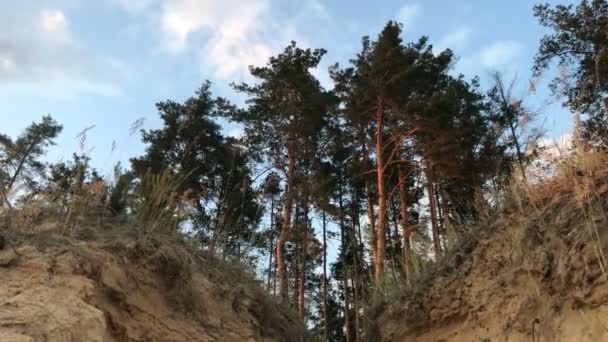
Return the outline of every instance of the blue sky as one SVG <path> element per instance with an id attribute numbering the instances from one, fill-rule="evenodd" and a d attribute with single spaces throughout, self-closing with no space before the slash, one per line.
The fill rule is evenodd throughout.
<path id="1" fill-rule="evenodd" d="M 141 117 L 146 119 L 144 128 L 158 127 L 159 120 L 153 104 L 162 99 L 185 100 L 206 79 L 213 81 L 213 91 L 240 104 L 243 100 L 229 88 L 229 82 L 247 80 L 247 65 L 263 64 L 269 56 L 278 53 L 291 39 L 306 47 L 322 47 L 329 50 L 320 69 L 315 72 L 326 87 L 332 87 L 325 68 L 336 62 L 344 64 L 357 52 L 363 35 L 376 36 L 388 19 L 394 19 L 405 23 L 404 40 L 410 41 L 427 34 L 436 47 L 453 49 L 460 58 L 455 71 L 470 76 L 479 75 L 486 86 L 490 71 L 498 70 L 518 77 L 521 95 L 526 92 L 533 57 L 543 30 L 532 16 L 533 1 L 443 0 L 414 1 L 234 0 L 20 0 L 0 0 L 0 100 L 2 104 L 0 132 L 15 135 L 31 122 L 50 112 L 66 128 L 49 159 L 67 158 L 78 149 L 77 133 L 95 124 L 87 136 L 87 147 L 99 168 L 110 170 L 115 161 L 125 161 L 144 150 L 138 135 L 129 135 L 130 125 Z M 543 112 L 540 122 L 553 139 L 569 131 L 570 115 L 556 104 L 547 104 L 550 97 L 545 82 L 549 75 L 539 81 L 536 94 L 526 94 L 528 105 Z M 238 134 L 238 127 L 225 126 L 226 134 Z"/>

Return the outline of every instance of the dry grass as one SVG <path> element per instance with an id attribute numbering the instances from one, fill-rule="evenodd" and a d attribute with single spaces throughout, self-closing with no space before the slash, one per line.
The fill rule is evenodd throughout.
<path id="1" fill-rule="evenodd" d="M 109 252 L 114 256 L 126 258 L 130 264 L 136 265 L 132 272 L 151 272 L 159 278 L 163 295 L 176 311 L 185 313 L 202 324 L 213 314 L 203 295 L 203 291 L 211 291 L 206 287 L 200 287 L 201 277 L 206 279 L 216 290 L 223 291 L 225 301 L 231 301 L 235 310 L 247 310 L 256 318 L 264 336 L 276 338 L 280 336 L 286 340 L 301 341 L 308 340 L 306 329 L 292 309 L 277 304 L 274 299 L 269 297 L 246 265 L 219 259 L 202 250 L 196 242 L 180 234 L 166 234 L 161 231 L 148 232 L 144 239 L 137 230 L 128 228 L 133 223 L 121 218 L 108 218 L 107 227 L 95 231 L 85 239 L 80 238 L 83 231 L 91 232 L 84 226 L 74 226 L 69 235 L 61 234 L 60 229 L 48 230 L 34 230 L 27 232 L 21 229 L 9 229 L 3 233 L 15 248 L 23 246 L 34 246 L 37 250 L 53 253 L 58 250 L 71 252 L 86 264 L 87 275 L 93 279 L 99 278 L 103 267 L 103 261 L 99 260 L 99 249 Z"/>
<path id="2" fill-rule="evenodd" d="M 547 231 L 558 235 L 570 247 L 569 254 L 576 254 L 580 247 L 590 244 L 594 251 L 598 263 L 604 276 L 608 280 L 607 272 L 608 266 L 605 254 L 607 231 L 608 218 L 605 213 L 608 206 L 607 198 L 608 192 L 608 153 L 580 151 L 561 160 L 556 166 L 556 175 L 545 182 L 535 185 L 526 184 L 520 181 L 516 181 L 511 184 L 510 196 L 505 209 L 509 211 L 527 226 L 522 232 L 523 236 L 515 237 L 514 240 L 523 242 L 521 251 L 524 255 L 532 245 L 543 243 L 543 234 Z"/>
<path id="3" fill-rule="evenodd" d="M 378 301 L 368 313 L 372 323 L 370 329 L 374 329 L 373 323 L 383 313 L 399 312 L 401 316 L 405 304 L 409 313 L 415 312 L 418 318 L 424 317 L 423 298 L 428 295 L 431 288 L 438 279 L 452 279 L 456 287 L 464 274 L 460 274 L 461 265 L 472 260 L 471 255 L 485 249 L 484 255 L 511 267 L 535 272 L 528 277 L 540 277 L 541 281 L 551 287 L 566 290 L 580 286 L 606 286 L 608 282 L 608 264 L 606 256 L 608 249 L 608 166 L 608 153 L 580 151 L 570 156 L 565 157 L 555 165 L 555 173 L 551 178 L 533 184 L 524 182 L 521 178 L 513 178 L 500 196 L 499 207 L 489 209 L 481 208 L 480 212 L 487 213 L 476 226 L 453 227 L 459 233 L 450 236 L 449 247 L 441 258 L 435 262 L 425 264 L 414 276 L 409 288 L 399 283 L 380 284 Z M 407 320 L 406 324 L 414 326 L 419 323 Z M 599 274 L 604 281 L 599 280 L 594 274 Z"/>
<path id="4" fill-rule="evenodd" d="M 184 200 L 187 194 L 180 192 L 184 179 L 173 175 L 170 171 L 165 170 L 159 174 L 148 173 L 142 177 L 138 189 L 138 193 L 133 204 L 133 209 L 134 215 L 139 224 L 138 227 L 142 237 L 145 238 L 151 234 L 158 233 L 172 234 L 177 232 L 179 223 L 184 219 L 184 211 L 182 207 L 183 203 L 188 203 Z"/>

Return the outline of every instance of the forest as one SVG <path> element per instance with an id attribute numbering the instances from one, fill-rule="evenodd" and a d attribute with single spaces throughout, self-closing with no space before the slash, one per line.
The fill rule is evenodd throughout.
<path id="1" fill-rule="evenodd" d="M 61 218 L 61 230 L 67 232 L 83 218 L 132 220 L 142 226 L 136 233 L 177 235 L 196 243 L 199 249 L 221 260 L 246 264 L 266 292 L 295 310 L 314 336 L 326 341 L 361 341 L 369 339 L 370 308 L 395 292 L 411 287 L 464 236 L 475 234 L 477 225 L 501 209 L 512 182 L 539 184 L 538 174 L 552 174 L 545 161 L 548 147 L 535 110 L 529 107 L 517 89 L 525 85 L 533 93 L 536 81 L 519 82 L 497 72 L 492 75 L 493 86 L 483 89 L 478 78 L 469 79 L 453 71 L 458 58 L 449 48 L 438 52 L 425 36 L 410 41 L 401 24 L 390 20 L 376 36 L 361 38 L 359 51 L 347 65 L 334 64 L 328 69 L 335 88 L 326 90 L 312 72 L 324 58 L 327 50 L 303 48 L 293 41 L 263 66 L 250 66 L 251 81 L 231 84 L 233 91 L 247 99 L 242 107 L 212 93 L 212 84 L 206 80 L 185 103 L 165 99 L 155 104 L 163 126 L 145 130 L 143 120 L 132 124 L 131 133 L 140 137 L 146 152 L 130 160 L 130 165 L 115 165 L 113 177 L 105 177 L 91 165 L 91 159 L 84 148 L 69 161 L 51 162 L 45 156 L 63 130 L 50 114 L 31 124 L 17 137 L 0 134 L 0 201 L 3 213 L 20 212 L 11 219 L 35 221 L 51 212 Z M 608 0 L 584 0 L 572 6 L 535 5 L 532 13 L 548 33 L 538 42 L 532 73 L 551 77 L 550 89 L 573 115 L 571 150 L 604 151 L 608 140 Z M 243 128 L 243 136 L 233 137 L 222 134 L 222 122 L 230 122 Z M 80 136 L 82 146 L 87 142 L 86 129 Z"/>

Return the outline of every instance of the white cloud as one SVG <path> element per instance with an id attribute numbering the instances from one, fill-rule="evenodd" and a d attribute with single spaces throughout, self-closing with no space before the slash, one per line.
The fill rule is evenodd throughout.
<path id="1" fill-rule="evenodd" d="M 535 183 L 551 178 L 556 175 L 558 165 L 563 158 L 573 153 L 573 137 L 571 131 L 554 138 L 543 138 L 538 142 L 538 146 L 541 150 L 541 152 L 531 163 L 526 169 L 526 177 L 531 181 Z M 529 153 L 532 151 L 526 151 Z"/>
<path id="2" fill-rule="evenodd" d="M 16 67 L 16 64 L 14 60 L 7 54 L 5 55 L 0 55 L 0 71 L 4 70 L 7 72 L 13 72 Z"/>
<path id="3" fill-rule="evenodd" d="M 335 85 L 329 73 L 328 66 L 328 65 L 321 64 L 316 68 L 310 70 L 310 73 L 315 77 L 316 77 L 320 84 L 326 89 L 330 89 L 334 88 Z"/>
<path id="4" fill-rule="evenodd" d="M 455 50 L 461 49 L 465 47 L 468 43 L 473 33 L 473 31 L 469 26 L 465 25 L 460 25 L 440 39 L 436 45 L 435 51 L 439 52 L 443 51 L 448 48 Z"/>
<path id="5" fill-rule="evenodd" d="M 109 0 L 134 16 L 146 15 L 157 18 L 161 34 L 163 47 L 173 53 L 195 54 L 201 61 L 201 68 L 204 73 L 212 72 L 219 79 L 240 81 L 249 77 L 249 65 L 261 66 L 265 64 L 271 56 L 275 54 L 292 40 L 296 40 L 300 46 L 310 46 L 297 28 L 311 25 L 311 20 L 321 21 L 327 26 L 332 24 L 331 15 L 321 0 L 293 1 L 289 7 L 295 9 L 292 15 L 287 15 L 282 7 L 272 6 L 271 0 L 137 0 L 133 6 L 129 0 Z"/>
<path id="6" fill-rule="evenodd" d="M 309 0 L 305 3 L 309 6 L 308 7 L 312 14 L 320 18 L 328 19 L 332 17 L 331 16 L 326 7 L 318 0 Z"/>
<path id="7" fill-rule="evenodd" d="M 3 92 L 31 93 L 38 95 L 44 93 L 59 99 L 63 99 L 85 93 L 103 96 L 121 96 L 120 88 L 107 81 L 101 81 L 107 75 L 112 74 L 112 68 L 106 69 L 107 63 L 98 57 L 84 52 L 78 47 L 70 30 L 68 18 L 63 11 L 55 9 L 44 9 L 34 13 L 28 12 L 0 22 L 0 86 Z M 70 94 L 65 97 L 59 93 Z"/>
<path id="8" fill-rule="evenodd" d="M 402 23 L 407 27 L 413 24 L 414 21 L 419 14 L 421 10 L 420 6 L 417 4 L 404 4 L 399 10 L 396 19 L 398 22 Z"/>
<path id="9" fill-rule="evenodd" d="M 251 0 L 244 2 L 237 0 L 165 0 L 163 7 L 162 26 L 168 35 L 170 47 L 177 50 L 184 48 L 190 35 L 201 30 L 209 30 L 213 39 L 225 46 L 231 46 L 231 40 L 243 39 L 249 33 L 258 29 L 262 24 L 259 20 L 263 12 L 268 10 L 268 0 Z M 222 43 L 218 40 L 227 40 Z"/>
<path id="10" fill-rule="evenodd" d="M 113 3 L 119 6 L 125 10 L 132 15 L 138 15 L 144 12 L 157 2 L 157 0 L 109 0 Z"/>
<path id="11" fill-rule="evenodd" d="M 270 57 L 291 40 L 296 40 L 301 45 L 306 45 L 305 39 L 300 36 L 296 29 L 300 21 L 300 16 L 308 16 L 324 20 L 329 19 L 329 13 L 322 3 L 317 0 L 303 3 L 296 16 L 291 18 L 284 18 L 281 13 L 274 13 L 269 0 L 249 0 L 245 2 L 237 0 L 163 0 L 161 22 L 168 48 L 175 53 L 190 49 L 198 49 L 203 68 L 211 68 L 217 78 L 225 80 L 242 80 L 247 77 L 249 65 L 263 66 Z M 203 44 L 193 39 L 201 35 L 205 37 Z"/>
<path id="12" fill-rule="evenodd" d="M 573 137 L 571 132 L 567 132 L 555 138 L 544 138 L 540 139 L 538 145 L 545 150 L 545 158 L 549 158 L 554 159 L 562 157 L 567 154 L 573 146 Z"/>
<path id="13" fill-rule="evenodd" d="M 518 56 L 522 48 L 521 44 L 514 41 L 508 40 L 506 41 L 498 41 L 490 45 L 483 48 L 480 52 L 480 61 L 483 67 L 488 68 L 492 68 L 494 69 L 507 67 L 514 62 L 514 61 Z"/>
<path id="14" fill-rule="evenodd" d="M 497 71 L 507 75 L 516 73 L 517 67 L 517 60 L 523 47 L 520 43 L 510 40 L 504 40 L 502 41 L 497 41 L 482 47 L 470 55 L 460 58 L 456 66 L 456 72 L 471 76 L 490 71 L 492 72 Z"/>
<path id="15" fill-rule="evenodd" d="M 71 34 L 68 27 L 68 22 L 64 13 L 59 10 L 42 10 L 39 15 L 39 20 L 38 25 L 42 35 L 47 39 L 61 43 L 69 43 L 71 40 Z"/>
<path id="16" fill-rule="evenodd" d="M 39 82 L 0 83 L 0 89 L 4 95 L 19 97 L 25 97 L 40 98 L 50 100 L 56 100 L 64 102 L 77 102 L 83 94 L 112 98 L 125 98 L 122 89 L 114 84 L 96 81 L 91 81 L 66 74 L 65 75 Z"/>

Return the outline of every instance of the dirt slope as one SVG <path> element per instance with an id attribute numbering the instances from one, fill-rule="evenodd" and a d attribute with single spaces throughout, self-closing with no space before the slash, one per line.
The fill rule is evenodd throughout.
<path id="1" fill-rule="evenodd" d="M 412 288 L 386 301 L 376 309 L 373 341 L 514 341 L 608 341 L 608 287 L 605 257 L 608 253 L 608 226 L 605 214 L 608 210 L 608 177 L 604 174 L 585 179 L 579 175 L 568 182 L 552 183 L 532 190 L 528 199 L 513 203 L 478 230 L 466 238 L 438 265 Z"/>
<path id="2" fill-rule="evenodd" d="M 107 342 L 116 341 L 303 341 L 307 339 L 304 326 L 288 312 L 265 297 L 255 284 L 234 267 L 185 252 L 178 244 L 164 244 L 149 242 L 145 245 L 127 242 L 88 242 L 65 238 L 52 234 L 22 238 L 13 236 L 11 240 L 21 240 L 14 249 L 8 246 L 0 251 L 0 341 L 75 341 Z"/>

